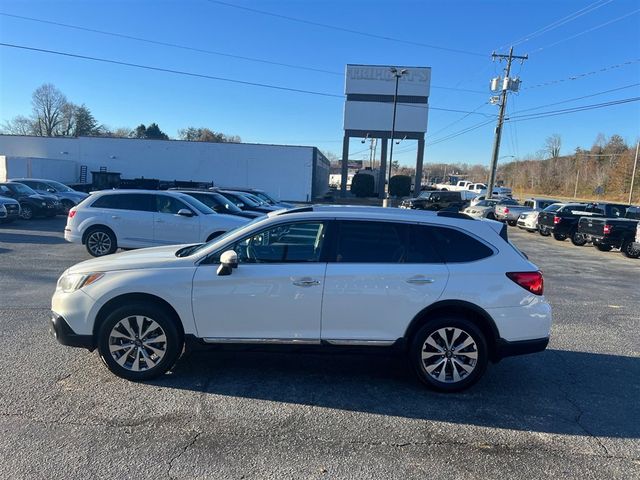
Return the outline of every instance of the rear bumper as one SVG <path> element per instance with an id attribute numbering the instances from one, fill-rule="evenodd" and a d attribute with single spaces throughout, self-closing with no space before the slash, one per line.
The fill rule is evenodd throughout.
<path id="1" fill-rule="evenodd" d="M 76 334 L 62 316 L 52 311 L 51 316 L 49 331 L 54 338 L 56 338 L 60 344 L 67 346 L 85 348 L 89 349 L 91 351 L 95 349 L 94 339 L 92 335 L 82 335 Z"/>
<path id="2" fill-rule="evenodd" d="M 78 244 L 82 243 L 82 237 L 83 236 L 72 233 L 71 229 L 65 228 L 64 233 L 64 239 L 69 242 L 74 243 L 78 243 Z"/>
<path id="3" fill-rule="evenodd" d="M 503 358 L 539 352 L 545 350 L 549 342 L 549 337 L 529 340 L 513 341 L 511 342 L 503 339 L 499 339 L 496 346 L 495 357 L 494 361 L 498 361 Z"/>

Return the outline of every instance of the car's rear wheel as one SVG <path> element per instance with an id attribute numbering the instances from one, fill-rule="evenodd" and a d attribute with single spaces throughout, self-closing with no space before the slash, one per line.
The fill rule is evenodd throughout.
<path id="1" fill-rule="evenodd" d="M 24 204 L 21 205 L 20 217 L 25 220 L 30 220 L 33 218 L 34 214 L 33 208 L 30 205 Z"/>
<path id="2" fill-rule="evenodd" d="M 411 343 L 410 352 L 411 362 L 421 381 L 431 388 L 443 392 L 451 392 L 463 390 L 477 382 L 485 371 L 488 360 L 488 350 L 485 337 L 477 326 L 466 318 L 439 318 L 425 324 L 415 335 Z"/>
<path id="3" fill-rule="evenodd" d="M 98 349 L 101 358 L 112 373 L 122 378 L 135 381 L 149 380 L 160 376 L 168 371 L 176 362 L 183 348 L 183 339 L 172 317 L 161 308 L 155 305 L 142 303 L 127 305 L 119 308 L 108 315 L 104 322 L 100 327 L 98 335 Z"/>
<path id="4" fill-rule="evenodd" d="M 88 232 L 85 241 L 86 248 L 89 254 L 95 257 L 98 257 L 114 253 L 117 249 L 117 241 L 115 236 L 112 231 L 104 227 L 95 227 Z"/>
<path id="5" fill-rule="evenodd" d="M 623 255 L 629 258 L 639 258 L 640 256 L 640 248 L 634 248 L 634 244 L 632 241 L 628 240 L 624 241 L 621 247 L 621 251 Z"/>
<path id="6" fill-rule="evenodd" d="M 546 237 L 550 236 L 550 233 L 546 227 L 540 226 L 539 228 L 539 232 L 541 236 L 545 236 Z"/>
<path id="7" fill-rule="evenodd" d="M 554 239 L 560 241 L 564 241 L 567 237 L 567 236 L 563 234 L 553 233 L 553 235 Z"/>
<path id="8" fill-rule="evenodd" d="M 570 237 L 572 243 L 576 246 L 584 246 L 587 242 L 585 235 L 581 233 L 577 232 L 573 232 Z"/>
<path id="9" fill-rule="evenodd" d="M 594 244 L 595 247 L 600 251 L 604 252 L 608 252 L 612 250 L 612 246 L 611 245 L 599 244 Z"/>

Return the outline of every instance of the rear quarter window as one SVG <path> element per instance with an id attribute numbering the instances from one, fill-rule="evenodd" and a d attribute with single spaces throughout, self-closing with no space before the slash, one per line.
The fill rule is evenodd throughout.
<path id="1" fill-rule="evenodd" d="M 463 232 L 454 228 L 434 226 L 430 228 L 434 246 L 440 257 L 447 263 L 458 263 L 471 262 L 483 259 L 493 255 L 493 250 L 482 242 Z"/>

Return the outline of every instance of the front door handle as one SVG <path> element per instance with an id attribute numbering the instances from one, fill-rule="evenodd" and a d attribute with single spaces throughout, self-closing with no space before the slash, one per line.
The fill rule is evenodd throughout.
<path id="1" fill-rule="evenodd" d="M 293 285 L 304 287 L 319 285 L 321 283 L 317 280 L 316 280 L 305 278 L 306 279 L 295 280 L 293 281 Z"/>
<path id="2" fill-rule="evenodd" d="M 112 215 L 112 219 L 119 219 L 120 217 L 116 215 Z"/>
<path id="3" fill-rule="evenodd" d="M 165 221 L 160 219 L 158 219 L 157 218 L 156 223 L 165 223 Z"/>
<path id="4" fill-rule="evenodd" d="M 426 284 L 430 284 L 435 282 L 435 279 L 430 278 L 418 277 L 412 277 L 406 280 L 406 282 L 410 284 L 419 284 L 417 285 Z"/>

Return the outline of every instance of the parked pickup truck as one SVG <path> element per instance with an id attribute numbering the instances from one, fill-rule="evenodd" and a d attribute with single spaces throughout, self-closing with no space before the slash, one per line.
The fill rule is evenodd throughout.
<path id="1" fill-rule="evenodd" d="M 635 243 L 635 239 L 640 217 L 640 207 L 628 207 L 624 218 L 606 218 L 584 217 L 580 218 L 578 224 L 578 233 L 582 234 L 586 240 L 592 242 L 595 247 L 601 251 L 609 251 L 613 248 L 619 248 L 624 255 L 631 258 L 636 258 L 640 257 L 640 250 Z"/>
<path id="2" fill-rule="evenodd" d="M 554 204 L 561 206 L 553 212 L 552 205 L 539 214 L 538 219 L 539 232 L 543 235 L 553 234 L 554 238 L 559 241 L 563 241 L 567 238 L 570 238 L 573 244 L 577 246 L 585 245 L 587 241 L 584 235 L 578 232 L 578 222 L 581 217 L 595 217 L 618 218 L 623 217 L 628 207 L 627 205 L 604 203 L 571 203 L 567 204 Z"/>
<path id="3" fill-rule="evenodd" d="M 496 205 L 495 212 L 495 219 L 501 221 L 506 221 L 511 226 L 516 226 L 518 219 L 522 213 L 530 211 L 540 211 L 552 204 L 557 202 L 556 200 L 537 198 L 532 198 L 525 201 L 522 205 L 518 204 L 508 205 Z"/>
<path id="4" fill-rule="evenodd" d="M 487 187 L 485 183 L 475 183 L 468 181 L 458 181 L 456 185 L 448 184 L 435 184 L 434 188 L 443 191 L 471 191 L 478 195 L 486 195 Z M 499 196 L 507 196 L 511 197 L 512 193 L 512 189 L 507 187 L 494 186 L 492 197 Z"/>

